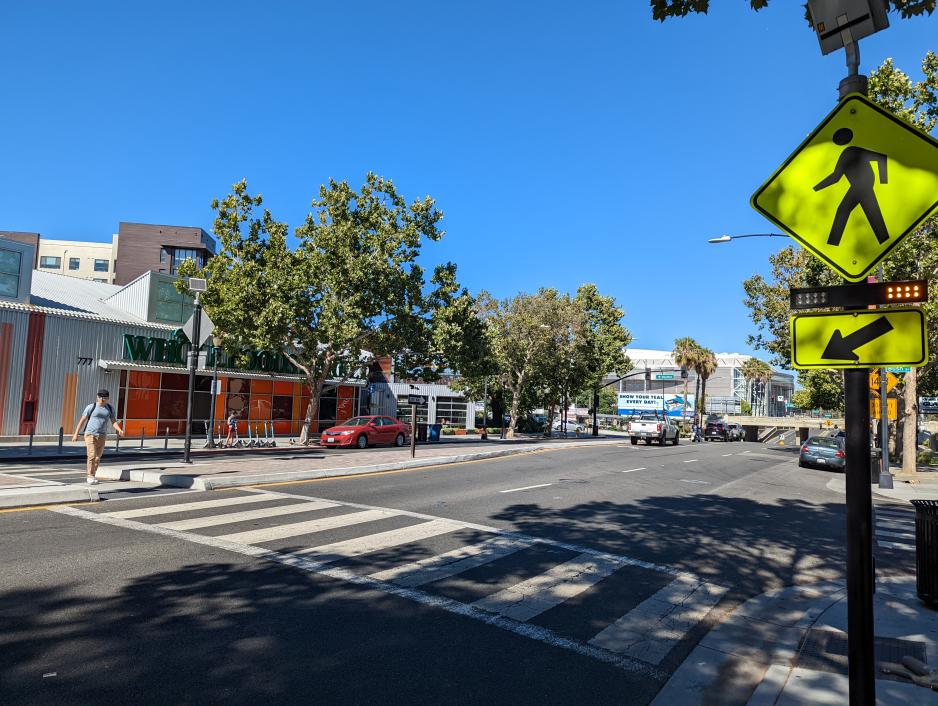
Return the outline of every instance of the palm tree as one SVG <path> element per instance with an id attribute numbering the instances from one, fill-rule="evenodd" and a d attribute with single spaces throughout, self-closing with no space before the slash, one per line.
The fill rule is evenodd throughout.
<path id="1" fill-rule="evenodd" d="M 700 352 L 700 357 L 695 369 L 702 385 L 701 390 L 701 397 L 697 404 L 700 409 L 705 413 L 706 380 L 713 375 L 717 368 L 718 364 L 715 354 L 712 350 L 703 347 Z"/>
<path id="2" fill-rule="evenodd" d="M 683 368 L 694 368 L 700 355 L 701 347 L 692 337 L 682 337 L 675 340 L 672 355 L 676 365 Z M 684 376 L 684 402 L 682 416 L 682 424 L 686 419 L 686 413 L 688 388 L 688 378 Z"/>
<path id="3" fill-rule="evenodd" d="M 773 371 L 770 365 L 759 359 L 752 357 L 745 361 L 741 368 L 741 372 L 743 376 L 749 383 L 750 395 L 750 402 L 755 412 L 755 388 L 752 383 L 758 381 L 764 384 L 768 382 L 772 377 Z M 767 411 L 763 409 L 763 414 Z"/>

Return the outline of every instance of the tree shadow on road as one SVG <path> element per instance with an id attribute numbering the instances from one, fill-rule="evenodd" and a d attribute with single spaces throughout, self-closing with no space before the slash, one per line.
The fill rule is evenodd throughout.
<path id="1" fill-rule="evenodd" d="M 769 504 L 743 498 L 700 494 L 689 496 L 666 496 L 646 498 L 629 503 L 594 501 L 559 509 L 533 504 L 514 505 L 494 515 L 494 519 L 510 523 L 519 532 L 584 545 L 683 570 L 719 584 L 731 585 L 741 598 L 789 584 L 842 578 L 845 556 L 844 505 L 837 503 L 812 503 L 794 499 L 778 499 Z"/>

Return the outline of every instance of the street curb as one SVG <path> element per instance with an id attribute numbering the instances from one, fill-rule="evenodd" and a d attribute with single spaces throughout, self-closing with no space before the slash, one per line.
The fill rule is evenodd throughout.
<path id="1" fill-rule="evenodd" d="M 5 509 L 56 504 L 82 502 L 95 502 L 99 500 L 99 496 L 97 488 L 85 485 L 66 485 L 62 486 L 38 486 L 23 488 L 15 488 L 0 490 L 0 508 Z"/>
<path id="2" fill-rule="evenodd" d="M 100 468 L 96 476 L 104 480 L 143 482 L 171 487 L 187 488 L 206 491 L 272 482 L 287 482 L 349 476 L 430 466 L 441 466 L 469 461 L 490 459 L 553 449 L 566 449 L 588 446 L 612 445 L 617 440 L 604 440 L 595 442 L 556 443 L 525 446 L 515 446 L 511 448 L 462 454 L 451 456 L 441 456 L 385 463 L 324 469 L 274 473 L 239 474 L 225 477 L 199 476 L 197 472 L 189 474 L 161 472 L 167 468 L 193 468 L 182 464 L 163 464 L 152 470 L 140 464 L 122 468 Z"/>

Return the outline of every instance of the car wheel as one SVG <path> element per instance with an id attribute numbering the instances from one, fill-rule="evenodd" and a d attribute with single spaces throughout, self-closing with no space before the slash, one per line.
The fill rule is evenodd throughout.
<path id="1" fill-rule="evenodd" d="M 803 461 L 799 459 L 798 464 L 799 467 L 802 468 L 807 468 L 808 466 L 809 465 L 803 462 Z"/>
<path id="2" fill-rule="evenodd" d="M 637 445 L 637 438 L 631 437 L 633 438 L 630 438 L 631 445 Z"/>
<path id="3" fill-rule="evenodd" d="M 397 447 L 401 447 L 404 445 L 405 441 L 404 434 L 400 433 L 396 436 L 395 441 L 395 446 Z"/>
<path id="4" fill-rule="evenodd" d="M 679 433 L 676 433 L 674 438 L 671 444 L 675 446 L 679 444 Z"/>
<path id="5" fill-rule="evenodd" d="M 356 444 L 357 448 L 362 449 L 367 448 L 368 442 L 367 437 L 363 434 L 358 437 Z"/>

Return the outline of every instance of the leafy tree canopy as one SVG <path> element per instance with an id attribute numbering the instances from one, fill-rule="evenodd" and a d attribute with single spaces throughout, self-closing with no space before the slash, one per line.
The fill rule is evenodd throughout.
<path id="1" fill-rule="evenodd" d="M 689 14 L 701 13 L 706 14 L 710 7 L 710 0 L 650 0 L 653 18 L 660 21 L 675 17 L 683 17 Z M 890 11 L 898 13 L 901 18 L 908 18 L 924 14 L 931 14 L 936 9 L 936 0 L 888 0 Z M 751 8 L 757 11 L 763 9 L 769 4 L 769 0 L 747 0 Z"/>

